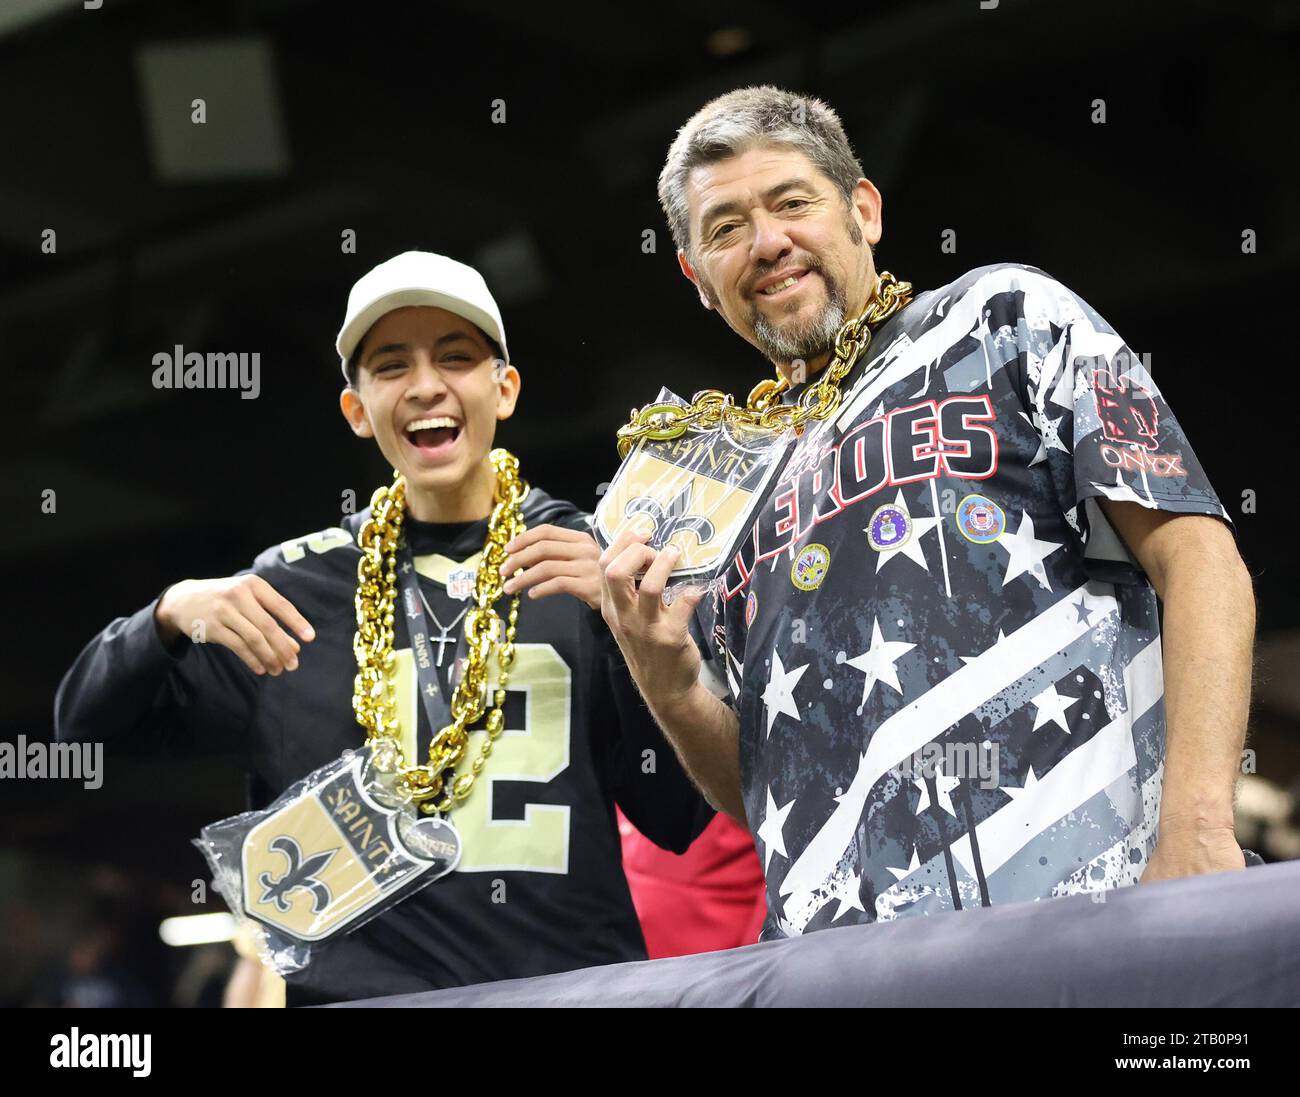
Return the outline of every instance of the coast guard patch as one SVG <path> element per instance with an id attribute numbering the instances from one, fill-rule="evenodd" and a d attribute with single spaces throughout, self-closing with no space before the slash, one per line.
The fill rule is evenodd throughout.
<path id="1" fill-rule="evenodd" d="M 956 519 L 959 530 L 968 540 L 978 544 L 988 544 L 997 540 L 1005 528 L 1006 520 L 1001 507 L 983 495 L 973 494 L 965 497 L 958 505 Z"/>

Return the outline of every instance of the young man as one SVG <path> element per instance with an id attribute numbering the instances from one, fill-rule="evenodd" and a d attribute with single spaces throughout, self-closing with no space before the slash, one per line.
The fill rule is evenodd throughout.
<path id="1" fill-rule="evenodd" d="M 288 977 L 288 1005 L 399 994 L 644 958 L 645 949 L 621 866 L 614 802 L 648 835 L 669 849 L 684 850 L 712 816 L 653 725 L 592 606 L 599 603 L 597 552 L 580 509 L 532 487 L 522 502 L 522 518 L 548 556 L 546 576 L 516 576 L 552 597 L 519 599 L 514 661 L 502 709 L 504 729 L 465 796 L 450 809 L 464 848 L 458 869 L 317 952 L 307 968 Z M 369 510 L 328 529 L 269 548 L 248 569 L 227 578 L 180 581 L 133 616 L 116 620 L 88 645 L 60 685 L 54 722 L 59 740 L 108 739 L 185 725 L 213 744 L 234 746 L 251 777 L 253 807 L 264 807 L 291 783 L 365 741 L 353 710 L 359 543 Z M 463 623 L 480 570 L 498 481 L 491 456 L 496 424 L 513 414 L 520 388 L 496 304 L 478 272 L 440 255 L 410 251 L 378 266 L 354 285 L 337 343 L 346 382 L 339 404 L 353 432 L 374 441 L 405 483 L 404 541 L 417 574 L 419 608 L 398 603 L 393 644 L 399 738 L 407 763 L 425 761 L 432 732 L 443 728 L 464 656 Z M 452 776 L 463 780 L 483 753 L 486 731 L 477 730 Z M 505 626 L 517 587 L 510 582 L 496 608 Z"/>
<path id="2" fill-rule="evenodd" d="M 876 273 L 871 246 L 882 238 L 881 195 L 864 175 L 834 112 L 822 102 L 766 86 L 735 91 L 708 104 L 680 129 L 660 177 L 659 195 L 698 301 L 772 362 L 794 399 L 820 384 L 846 320 L 877 324 L 871 344 L 838 384 L 843 397 L 828 417 L 811 419 L 750 515 L 751 531 L 705 606 L 698 592 L 665 607 L 659 596 L 679 554 L 675 544 L 656 552 L 628 528 L 604 556 L 604 613 L 648 702 L 713 802 L 751 825 L 766 864 L 770 936 L 1244 867 L 1233 833 L 1233 792 L 1248 711 L 1254 615 L 1253 591 L 1224 510 L 1149 372 L 1096 310 L 1042 271 L 1010 262 L 978 269 L 912 300 L 892 277 Z M 699 604 L 731 690 L 726 704 L 704 688 L 687 622 Z"/>

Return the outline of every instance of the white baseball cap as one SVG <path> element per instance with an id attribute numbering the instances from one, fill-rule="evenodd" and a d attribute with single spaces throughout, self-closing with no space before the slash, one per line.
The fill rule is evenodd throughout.
<path id="1" fill-rule="evenodd" d="M 509 357 L 500 311 L 481 274 L 472 267 L 436 253 L 408 251 L 377 265 L 355 283 L 349 294 L 345 321 L 337 336 L 336 345 L 345 379 L 347 375 L 347 362 L 371 327 L 388 312 L 405 307 L 428 306 L 443 308 L 473 323 L 498 344 L 507 362 Z"/>

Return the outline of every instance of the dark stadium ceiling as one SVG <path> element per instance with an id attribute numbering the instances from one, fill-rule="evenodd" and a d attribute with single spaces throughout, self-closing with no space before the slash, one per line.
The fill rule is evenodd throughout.
<path id="1" fill-rule="evenodd" d="M 108 0 L 96 11 L 75 0 L 5 0 L 0 6 L 0 357 L 12 405 L 2 502 L 28 516 L 43 486 L 61 486 L 58 519 L 22 518 L 0 544 L 0 560 L 23 573 L 32 613 L 56 590 L 70 606 L 50 647 L 6 663 L 0 681 L 16 707 L 10 721 L 45 722 L 60 667 L 107 618 L 143 603 L 167 577 L 244 565 L 261 546 L 327 523 L 344 486 L 366 495 L 383 469 L 343 433 L 335 416 L 332 341 L 349 283 L 370 264 L 408 247 L 431 247 L 480 264 L 500 297 L 525 378 L 525 414 L 508 425 L 508 440 L 555 492 L 589 503 L 612 470 L 611 432 L 631 404 L 651 399 L 657 386 L 747 388 L 762 364 L 700 308 L 678 275 L 653 184 L 674 129 L 710 96 L 746 83 L 773 82 L 819 94 L 835 105 L 886 205 L 881 264 L 928 285 L 982 263 L 1012 259 L 1040 265 L 1086 295 L 1160 369 L 1210 369 L 1208 322 L 1241 307 L 1272 316 L 1289 307 L 1300 260 L 1297 194 L 1300 7 L 1292 3 L 1059 4 L 1004 0 L 991 12 L 974 0 L 834 6 L 660 4 L 568 14 L 554 4 Z M 149 356 L 175 344 L 264 352 L 264 397 L 235 415 L 225 393 L 178 401 L 149 387 Z M 1255 413 L 1186 383 L 1174 403 L 1227 495 L 1270 484 L 1262 444 L 1238 445 Z M 1297 595 L 1273 577 L 1295 550 L 1293 504 L 1282 499 L 1243 535 L 1270 594 L 1265 623 L 1295 628 Z M 176 143 L 175 108 L 202 94 L 210 101 L 208 128 Z M 1260 330 L 1232 331 L 1225 344 L 1242 362 L 1267 350 Z M 1237 252 L 1240 226 L 1255 228 L 1262 245 L 1246 264 Z M 1108 125 L 1089 125 L 1088 103 L 1107 98 Z M 340 232 L 358 232 L 358 255 L 340 259 Z M 959 232 L 959 255 L 938 254 L 945 227 Z M 112 572 L 83 574 L 85 544 Z M 41 254 L 41 232 L 57 228 L 57 254 Z M 644 229 L 660 234 L 657 255 L 641 254 Z M 490 122 L 494 99 L 506 102 L 508 124 Z M 261 485 L 290 483 L 271 506 Z"/>

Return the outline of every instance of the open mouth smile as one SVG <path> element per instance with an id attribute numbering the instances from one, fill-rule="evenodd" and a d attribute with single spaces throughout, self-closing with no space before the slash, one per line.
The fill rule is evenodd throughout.
<path id="1" fill-rule="evenodd" d="M 436 416 L 415 420 L 407 424 L 403 432 L 403 437 L 425 460 L 440 461 L 448 456 L 457 443 L 463 431 L 461 424 L 448 416 Z"/>

